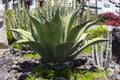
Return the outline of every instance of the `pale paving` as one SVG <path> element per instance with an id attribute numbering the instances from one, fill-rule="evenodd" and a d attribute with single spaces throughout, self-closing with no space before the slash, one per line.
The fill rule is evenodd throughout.
<path id="1" fill-rule="evenodd" d="M 3 6 L 1 2 L 1 0 L 0 1 L 0 50 L 2 49 L 7 49 L 8 48 L 8 44 L 6 30 L 4 20 L 5 11 Z M 2 51 L 3 51 L 4 50 L 2 50 Z M 0 52 L 1 54 L 1 51 Z"/>

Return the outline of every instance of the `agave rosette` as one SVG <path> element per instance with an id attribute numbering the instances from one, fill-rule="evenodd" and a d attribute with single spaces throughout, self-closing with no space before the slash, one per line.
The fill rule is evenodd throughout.
<path id="1" fill-rule="evenodd" d="M 59 64 L 61 64 L 74 59 L 77 55 L 79 55 L 82 50 L 91 45 L 99 42 L 103 42 L 107 40 L 103 38 L 95 38 L 91 40 L 86 43 L 84 43 L 84 39 L 86 38 L 88 34 L 84 32 L 90 27 L 90 26 L 96 23 L 96 21 L 92 22 L 88 21 L 82 24 L 74 26 L 74 22 L 79 12 L 79 10 L 72 14 L 65 16 L 64 17 L 59 14 L 59 9 L 58 9 L 52 19 L 53 20 L 48 21 L 46 18 L 44 23 L 41 23 L 40 19 L 33 16 L 29 14 L 30 20 L 32 21 L 33 25 L 31 28 L 31 32 L 25 31 L 21 29 L 14 29 L 12 30 L 20 34 L 22 34 L 21 35 L 23 39 L 18 41 L 20 43 L 22 43 L 28 45 L 33 48 L 36 52 L 38 52 L 43 60 L 47 62 L 53 62 Z"/>

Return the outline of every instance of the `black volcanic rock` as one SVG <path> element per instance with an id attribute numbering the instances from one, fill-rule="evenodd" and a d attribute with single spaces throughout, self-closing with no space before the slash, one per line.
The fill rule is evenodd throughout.
<path id="1" fill-rule="evenodd" d="M 120 29 L 116 28 L 114 28 L 112 32 L 112 54 L 114 58 L 115 56 L 116 60 L 113 61 L 117 61 L 115 62 L 120 63 Z"/>

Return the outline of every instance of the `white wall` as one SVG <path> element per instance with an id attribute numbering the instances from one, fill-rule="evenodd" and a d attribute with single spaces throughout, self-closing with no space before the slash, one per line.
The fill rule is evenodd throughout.
<path id="1" fill-rule="evenodd" d="M 100 0 L 102 1 L 98 1 L 98 5 L 96 5 L 102 9 L 98 9 L 98 13 L 100 13 L 111 12 L 116 13 L 115 9 L 116 10 L 115 4 L 109 2 L 109 0 Z M 95 0 L 90 0 L 89 4 L 95 4 Z"/>
<path id="2" fill-rule="evenodd" d="M 111 12 L 115 13 L 115 4 L 111 3 L 107 0 L 105 1 L 103 1 L 102 9 L 101 12 L 103 13 L 107 12 Z M 109 7 L 105 7 L 105 5 L 111 5 Z"/>

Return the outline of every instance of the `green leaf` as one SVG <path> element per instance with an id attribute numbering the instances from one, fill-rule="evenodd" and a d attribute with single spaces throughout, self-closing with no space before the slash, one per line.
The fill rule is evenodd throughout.
<path id="1" fill-rule="evenodd" d="M 64 17 L 62 17 L 62 24 L 64 35 L 64 43 L 66 41 L 68 33 L 68 27 L 72 14 L 70 14 Z"/>
<path id="2" fill-rule="evenodd" d="M 61 36 L 61 40 L 60 38 L 61 42 L 63 42 L 64 33 L 64 29 L 62 25 L 62 21 L 60 15 L 59 8 L 58 8 L 55 15 L 52 20 L 51 22 L 57 25 L 57 27 L 59 27 L 60 32 Z"/>
<path id="3" fill-rule="evenodd" d="M 79 10 L 77 11 L 74 14 L 71 14 L 65 17 L 63 22 L 65 21 L 66 23 L 63 24 L 67 24 L 65 25 L 65 40 L 64 41 L 66 41 L 67 37 L 70 31 L 71 31 L 73 25 L 74 25 L 74 22 L 76 17 L 79 11 Z M 66 20 L 66 21 L 65 20 Z"/>
<path id="4" fill-rule="evenodd" d="M 16 40 L 12 32 L 12 31 L 7 30 L 7 34 L 8 42 L 10 45 L 14 42 L 16 41 Z"/>
<path id="5" fill-rule="evenodd" d="M 14 43 L 19 43 L 28 42 L 30 40 L 22 39 L 20 40 L 19 40 L 16 42 Z"/>
<path id="6" fill-rule="evenodd" d="M 33 31 L 32 30 L 32 35 L 36 41 L 36 36 L 38 38 L 41 43 L 41 25 L 43 24 L 41 24 L 39 19 L 33 16 L 29 15 L 30 19 L 32 22 L 34 26 L 35 27 L 31 27 Z"/>
<path id="7" fill-rule="evenodd" d="M 90 23 L 85 22 L 88 23 L 83 27 L 81 29 L 78 34 L 76 38 L 76 42 L 80 42 L 78 41 L 82 34 L 90 27 L 97 22 L 99 21 L 96 21 L 90 22 L 88 21 Z M 76 27 L 78 27 L 77 25 Z"/>
<path id="8" fill-rule="evenodd" d="M 76 57 L 76 56 L 80 54 L 81 51 L 82 53 L 82 49 L 83 50 L 87 47 L 93 44 L 97 44 L 96 43 L 108 41 L 107 39 L 103 38 L 95 38 L 89 41 L 81 47 L 72 55 L 71 56 L 72 59 Z"/>
<path id="9" fill-rule="evenodd" d="M 30 30 L 31 34 L 36 42 L 40 42 L 38 38 L 38 36 L 35 29 L 34 28 L 32 24 L 32 22 L 30 23 L 31 25 L 30 26 Z"/>
<path id="10" fill-rule="evenodd" d="M 62 27 L 62 22 L 60 16 L 59 8 L 58 8 L 55 15 L 52 20 L 51 22 L 56 24 L 60 27 Z"/>
<path id="11" fill-rule="evenodd" d="M 35 51 L 39 53 L 43 60 L 47 61 L 52 60 L 52 58 L 49 54 L 44 46 L 40 43 L 35 42 L 31 41 L 32 42 L 22 42 L 22 44 L 28 45 Z"/>
<path id="12" fill-rule="evenodd" d="M 33 36 L 32 38 L 31 33 L 22 29 L 14 29 L 10 30 L 13 31 L 17 33 L 22 36 L 23 39 L 27 39 L 31 41 L 34 41 Z"/>
<path id="13" fill-rule="evenodd" d="M 68 29 L 68 33 L 72 28 L 72 27 L 74 24 L 75 19 L 77 16 L 79 12 L 79 8 L 71 17 L 70 21 L 69 22 Z"/>
<path id="14" fill-rule="evenodd" d="M 55 49 L 56 53 L 56 57 L 57 61 L 61 62 L 65 60 L 65 58 L 69 56 L 69 52 L 73 45 L 73 42 L 69 42 L 65 43 L 62 43 L 56 46 Z"/>
<path id="15" fill-rule="evenodd" d="M 88 35 L 87 33 L 83 33 L 83 34 L 80 38 L 78 43 L 77 44 L 76 42 L 71 50 L 71 55 L 79 46 L 80 48 L 83 44 L 83 42 Z"/>
<path id="16" fill-rule="evenodd" d="M 14 43 L 9 46 L 12 46 L 13 48 L 17 48 L 18 50 L 22 50 L 22 45 L 20 44 Z"/>
<path id="17" fill-rule="evenodd" d="M 86 39 L 86 37 L 90 34 L 86 33 L 83 33 L 79 39 L 78 42 L 79 42 Z"/>
<path id="18" fill-rule="evenodd" d="M 43 44 L 51 55 L 51 56 L 55 57 L 55 54 L 54 49 L 56 45 L 60 43 L 61 36 L 60 29 L 56 24 L 48 22 L 47 22 L 43 24 L 42 27 L 41 39 L 41 43 L 43 43 Z"/>
<path id="19" fill-rule="evenodd" d="M 42 42 L 44 42 L 50 44 L 54 46 L 55 46 L 60 43 L 60 38 L 61 36 L 59 27 L 55 24 L 53 23 L 47 22 L 43 24 L 42 27 L 42 36 L 41 34 Z"/>
<path id="20" fill-rule="evenodd" d="M 84 31 L 85 30 L 85 26 L 87 27 L 86 25 L 89 23 L 89 21 L 86 22 L 80 25 L 76 26 L 76 27 L 72 28 L 72 30 L 70 32 L 67 38 L 67 41 L 75 41 L 76 38 L 77 38 L 78 35 L 80 33 L 81 35 Z M 83 29 L 83 30 L 82 29 Z M 82 30 L 82 31 L 81 30 Z"/>

